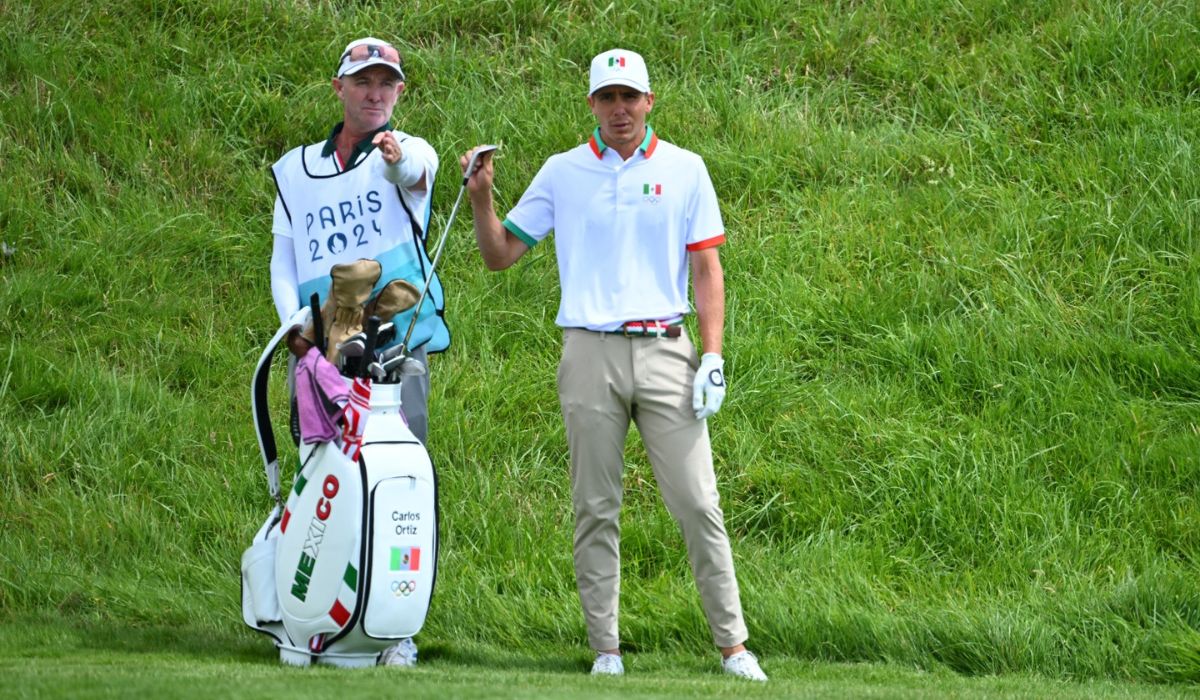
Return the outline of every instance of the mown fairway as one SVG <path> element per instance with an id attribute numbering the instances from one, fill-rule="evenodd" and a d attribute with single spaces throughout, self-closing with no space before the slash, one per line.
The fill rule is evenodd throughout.
<path id="1" fill-rule="evenodd" d="M 584 141 L 593 124 L 584 99 L 588 59 L 618 45 L 644 53 L 658 100 L 650 121 L 662 137 L 704 155 L 720 197 L 730 242 L 722 250 L 729 300 L 726 347 L 730 397 L 710 425 L 753 646 L 781 692 L 898 696 L 1191 694 L 1200 680 L 1200 175 L 1200 4 L 1178 1 L 781 2 L 563 3 L 501 0 L 389 3 L 112 1 L 78 5 L 35 1 L 0 5 L 0 495 L 0 622 L 6 680 L 19 695 L 168 694 L 189 686 L 251 696 L 295 678 L 240 621 L 238 558 L 270 508 L 249 415 L 249 373 L 277 323 L 268 288 L 272 184 L 266 167 L 290 147 L 323 138 L 341 113 L 328 81 L 344 43 L 366 33 L 397 41 L 410 79 L 395 124 L 430 141 L 442 157 L 433 228 L 440 233 L 458 186 L 457 155 L 473 144 L 498 141 L 497 204 L 503 216 L 548 155 Z M 589 684 L 585 637 L 571 570 L 567 460 L 555 389 L 557 270 L 548 244 L 502 274 L 484 271 L 462 211 L 442 260 L 454 346 L 433 362 L 431 453 L 440 470 L 443 549 L 433 610 L 419 641 L 428 664 L 412 679 L 427 695 L 762 694 L 721 680 L 677 530 L 659 500 L 643 450 L 630 436 L 624 513 L 622 627 L 632 675 L 616 684 Z M 394 687 L 388 676 L 372 671 L 351 681 L 370 694 Z M 354 675 L 319 671 L 303 678 L 332 686 Z"/>

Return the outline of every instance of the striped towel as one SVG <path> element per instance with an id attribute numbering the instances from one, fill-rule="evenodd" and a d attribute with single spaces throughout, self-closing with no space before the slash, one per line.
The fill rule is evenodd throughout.
<path id="1" fill-rule="evenodd" d="M 356 377 L 350 389 L 350 399 L 342 419 L 342 441 L 341 448 L 344 454 L 357 464 L 360 454 L 367 420 L 370 413 L 371 382 L 369 378 Z"/>

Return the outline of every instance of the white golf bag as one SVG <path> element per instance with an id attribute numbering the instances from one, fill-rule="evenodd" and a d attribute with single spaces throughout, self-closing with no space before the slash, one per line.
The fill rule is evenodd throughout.
<path id="1" fill-rule="evenodd" d="M 424 624 L 435 582 L 438 542 L 437 484 L 433 465 L 423 445 L 412 434 L 401 414 L 400 383 L 373 383 L 359 461 L 353 462 L 334 441 L 300 446 L 299 467 L 286 503 L 282 502 L 277 451 L 267 407 L 267 381 L 272 356 L 291 328 L 305 323 L 309 310 L 303 309 L 279 330 L 263 353 L 253 380 L 252 397 L 256 428 L 274 508 L 241 558 L 243 622 L 275 639 L 283 663 L 306 666 L 313 662 L 346 667 L 374 666 L 382 650 L 416 634 Z"/>

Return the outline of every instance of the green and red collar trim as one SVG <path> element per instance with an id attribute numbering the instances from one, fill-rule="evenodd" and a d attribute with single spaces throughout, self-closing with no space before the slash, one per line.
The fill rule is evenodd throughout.
<path id="1" fill-rule="evenodd" d="M 357 164 L 376 147 L 373 143 L 375 135 L 392 129 L 389 121 L 356 144 L 351 156 L 349 163 L 341 163 L 340 156 L 338 160 L 341 170 L 350 170 Z M 336 138 L 344 127 L 344 122 L 339 122 L 331 131 L 322 149 L 321 155 L 326 158 L 332 156 L 336 157 Z"/>
<path id="2" fill-rule="evenodd" d="M 643 142 L 637 147 L 644 152 L 644 157 L 649 159 L 657 147 L 659 139 L 651 126 L 646 124 L 646 135 Z M 601 140 L 600 128 L 597 126 L 593 133 L 589 139 L 589 146 L 594 154 L 598 159 L 602 158 L 604 152 L 609 147 Z"/>

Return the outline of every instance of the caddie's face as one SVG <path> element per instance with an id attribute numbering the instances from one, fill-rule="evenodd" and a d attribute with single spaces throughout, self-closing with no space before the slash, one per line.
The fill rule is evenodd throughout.
<path id="1" fill-rule="evenodd" d="M 359 133 L 367 133 L 378 129 L 390 120 L 397 101 L 405 86 L 394 71 L 382 66 L 371 66 L 354 74 L 334 79 L 333 84 L 335 92 L 344 105 L 344 120 L 347 128 Z"/>
<path id="2" fill-rule="evenodd" d="M 641 92 L 628 86 L 613 85 L 602 88 L 588 97 L 589 105 L 598 122 L 602 139 L 606 145 L 618 148 L 631 144 L 638 145 L 644 139 L 646 119 L 654 104 L 654 94 Z"/>

